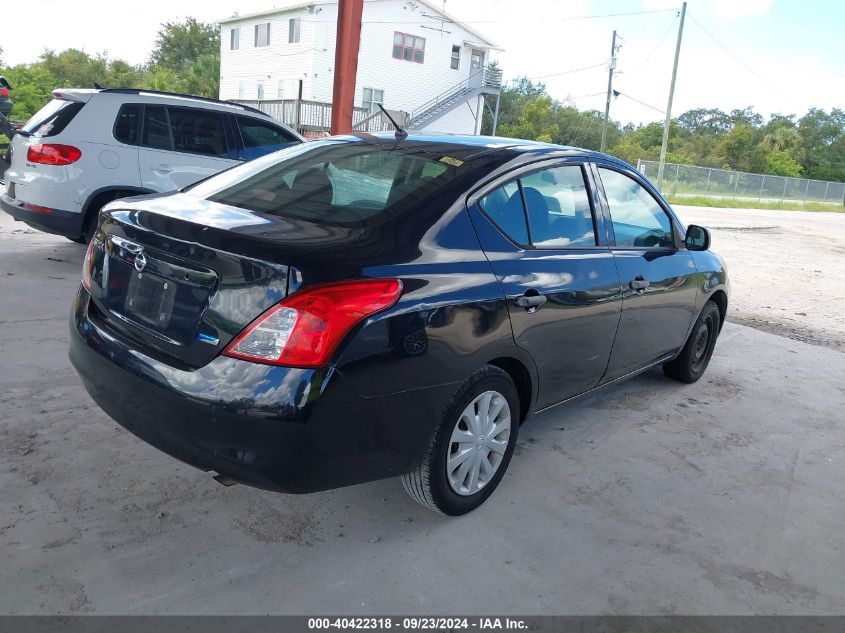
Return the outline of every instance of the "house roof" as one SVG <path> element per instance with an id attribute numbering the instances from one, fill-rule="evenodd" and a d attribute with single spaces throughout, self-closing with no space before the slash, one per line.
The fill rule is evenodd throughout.
<path id="1" fill-rule="evenodd" d="M 444 18 L 445 22 L 457 25 L 472 35 L 475 39 L 471 41 L 465 39 L 466 43 L 473 44 L 492 49 L 500 50 L 494 42 L 465 23 L 460 21 L 430 0 L 416 0 L 420 5 Z M 229 16 L 216 21 L 220 24 L 273 15 L 281 14 L 322 4 L 337 4 L 337 0 L 301 2 L 253 13 Z M 364 0 L 367 2 L 376 0 Z"/>

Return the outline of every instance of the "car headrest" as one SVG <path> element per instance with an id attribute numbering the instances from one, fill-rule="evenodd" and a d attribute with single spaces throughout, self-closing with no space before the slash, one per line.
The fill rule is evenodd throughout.
<path id="1" fill-rule="evenodd" d="M 317 211 L 323 211 L 332 204 L 334 194 L 332 182 L 325 168 L 321 166 L 316 166 L 297 173 L 291 188 L 295 203 L 311 208 Z"/>

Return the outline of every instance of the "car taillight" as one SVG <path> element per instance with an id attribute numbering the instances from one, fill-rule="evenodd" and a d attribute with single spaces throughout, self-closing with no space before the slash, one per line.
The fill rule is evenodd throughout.
<path id="1" fill-rule="evenodd" d="M 31 163 L 51 165 L 68 165 L 78 160 L 81 156 L 81 150 L 73 146 L 58 144 L 35 144 L 28 147 L 26 160 Z"/>
<path id="2" fill-rule="evenodd" d="M 268 310 L 242 331 L 224 350 L 224 355 L 256 362 L 303 367 L 319 367 L 328 364 L 336 348 L 353 327 L 371 315 L 391 307 L 398 301 L 402 291 L 402 282 L 397 279 L 372 279 L 332 283 L 313 286 L 293 294 Z"/>
<path id="3" fill-rule="evenodd" d="M 0 87 L 0 96 L 8 98 L 9 97 L 9 93 L 8 89 Z"/>
<path id="4" fill-rule="evenodd" d="M 92 239 L 88 245 L 82 268 L 81 282 L 83 286 L 87 291 L 91 292 L 92 284 L 92 278 L 94 259 L 94 239 Z"/>

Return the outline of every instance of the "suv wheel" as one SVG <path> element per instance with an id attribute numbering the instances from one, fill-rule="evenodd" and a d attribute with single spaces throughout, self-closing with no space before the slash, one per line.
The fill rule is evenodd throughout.
<path id="1" fill-rule="evenodd" d="M 507 373 L 495 366 L 485 365 L 477 370 L 459 389 L 446 409 L 441 423 L 419 463 L 402 478 L 405 489 L 413 499 L 428 508 L 447 515 L 462 515 L 478 507 L 492 494 L 504 475 L 515 447 L 519 423 L 519 402 L 516 387 Z"/>

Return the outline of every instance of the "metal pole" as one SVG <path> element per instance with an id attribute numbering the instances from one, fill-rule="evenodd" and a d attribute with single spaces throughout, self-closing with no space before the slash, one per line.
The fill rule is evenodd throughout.
<path id="1" fill-rule="evenodd" d="M 496 98 L 496 103 L 493 117 L 492 132 L 491 136 L 495 136 L 497 128 L 499 112 L 500 104 L 500 93 L 497 93 Z"/>
<path id="2" fill-rule="evenodd" d="M 806 203 L 808 195 L 808 192 L 810 181 L 811 180 L 807 179 L 807 183 L 805 188 L 804 197 L 804 203 Z"/>
<path id="3" fill-rule="evenodd" d="M 762 198 L 765 182 L 765 175 L 763 175 L 761 182 L 761 186 L 758 200 L 762 202 Z"/>
<path id="4" fill-rule="evenodd" d="M 786 193 L 789 179 L 785 177 L 784 180 L 784 187 L 782 197 L 782 203 L 785 201 Z"/>
<path id="5" fill-rule="evenodd" d="M 337 134 L 352 132 L 352 118 L 354 102 L 363 9 L 363 0 L 339 0 L 338 9 L 336 45 L 334 69 L 333 94 L 331 124 L 331 134 Z"/>
<path id="6" fill-rule="evenodd" d="M 658 189 L 662 189 L 662 184 L 668 141 L 671 119 L 671 113 L 681 44 L 687 3 L 683 2 L 680 15 L 680 21 L 677 40 L 672 74 L 665 122 L 658 171 Z"/>
<path id="7" fill-rule="evenodd" d="M 712 168 L 708 169 L 708 174 L 706 183 L 705 188 L 705 195 L 707 194 L 709 190 L 709 186 L 711 178 L 712 172 Z"/>
<path id="8" fill-rule="evenodd" d="M 616 61 L 616 46 L 617 32 L 615 29 L 612 36 L 611 57 L 609 67 L 608 84 L 607 91 L 605 112 L 601 138 L 600 149 L 601 153 L 605 151 L 606 143 L 606 138 L 609 116 L 609 112 L 612 93 L 612 84 Z"/>
<path id="9" fill-rule="evenodd" d="M 824 202 L 826 203 L 829 187 L 830 182 L 828 181 L 826 184 L 824 198 Z"/>

